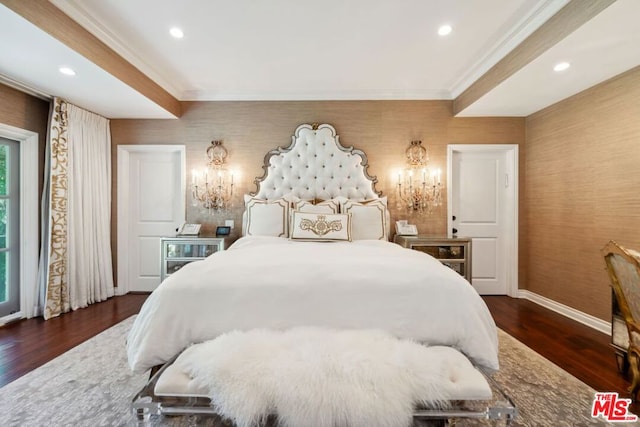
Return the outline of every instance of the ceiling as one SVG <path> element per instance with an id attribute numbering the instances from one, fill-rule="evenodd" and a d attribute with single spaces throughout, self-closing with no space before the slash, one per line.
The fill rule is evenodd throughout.
<path id="1" fill-rule="evenodd" d="M 455 99 L 499 61 L 569 2 L 569 0 L 366 0 L 263 0 L 50 0 L 56 6 L 178 100 L 374 100 Z M 640 12 L 640 0 L 618 0 L 462 110 L 460 116 L 525 116 L 640 64 L 640 30 L 636 22 Z M 57 40 L 0 3 L 0 80 L 42 96 L 56 95 L 110 118 L 172 118 L 176 116 L 148 97 Z M 450 36 L 438 36 L 438 26 L 447 23 L 454 27 Z M 557 73 L 551 69 L 560 60 L 572 63 L 570 69 Z M 186 35 L 178 40 L 169 36 L 169 28 L 179 26 Z M 64 65 L 77 71 L 74 77 L 61 75 L 57 69 Z"/>

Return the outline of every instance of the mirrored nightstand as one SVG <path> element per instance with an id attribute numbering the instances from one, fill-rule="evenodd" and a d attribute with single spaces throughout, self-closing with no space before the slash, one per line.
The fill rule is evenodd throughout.
<path id="1" fill-rule="evenodd" d="M 428 236 L 407 236 L 395 235 L 394 242 L 404 247 L 423 252 L 428 254 L 439 260 L 443 264 L 457 272 L 471 283 L 471 238 L 443 238 Z"/>
<path id="2" fill-rule="evenodd" d="M 191 262 L 204 259 L 214 253 L 225 249 L 225 238 L 219 237 L 163 237 L 160 239 L 161 245 L 161 282 L 167 277 L 177 271 L 185 265 Z"/>

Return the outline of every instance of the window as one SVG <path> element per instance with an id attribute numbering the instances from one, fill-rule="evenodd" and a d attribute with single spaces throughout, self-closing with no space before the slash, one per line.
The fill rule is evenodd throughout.
<path id="1" fill-rule="evenodd" d="M 20 234 L 20 175 L 19 142 L 0 137 L 0 317 L 6 316 L 19 310 L 20 298 Z"/>

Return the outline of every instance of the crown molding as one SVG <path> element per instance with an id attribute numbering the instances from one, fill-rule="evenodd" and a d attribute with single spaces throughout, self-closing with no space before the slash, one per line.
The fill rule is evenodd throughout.
<path id="1" fill-rule="evenodd" d="M 181 103 L 177 99 L 130 62 L 125 59 L 101 40 L 48 0 L 31 0 L 27 2 L 20 0 L 1 0 L 2 4 L 43 31 L 100 68 L 105 72 L 122 82 L 174 116 L 179 117 L 182 113 Z"/>
<path id="2" fill-rule="evenodd" d="M 617 0 L 571 0 L 545 22 L 473 83 L 453 100 L 453 114 L 457 115 L 513 75 L 518 72 L 560 41 L 564 39 L 616 1 Z"/>
<path id="3" fill-rule="evenodd" d="M 540 0 L 536 6 L 532 9 L 531 13 L 524 17 L 491 48 L 474 64 L 470 67 L 468 72 L 461 76 L 453 85 L 451 92 L 452 98 L 456 98 L 504 57 L 567 4 L 570 0 Z"/>
<path id="4" fill-rule="evenodd" d="M 210 91 L 193 90 L 189 91 L 184 91 L 180 99 L 184 101 L 344 101 L 397 100 L 452 100 L 451 93 L 447 91 L 430 90 L 424 91 L 396 91 L 392 90 L 350 91 L 285 92 L 258 92 L 254 93 L 246 92 L 224 92 Z"/>
<path id="5" fill-rule="evenodd" d="M 46 93 L 41 90 L 25 84 L 11 78 L 5 75 L 0 74 L 0 84 L 7 86 L 34 97 L 44 100 L 48 101 L 52 99 L 52 95 Z"/>
<path id="6" fill-rule="evenodd" d="M 118 37 L 93 17 L 89 13 L 82 5 L 82 1 L 72 0 L 48 0 L 52 3 L 59 9 L 112 49 L 124 59 L 133 65 L 164 89 L 174 97 L 179 99 L 178 96 L 183 90 L 170 83 L 171 79 L 167 76 L 157 71 L 157 69 L 148 64 L 144 59 L 129 48 L 127 43 Z"/>

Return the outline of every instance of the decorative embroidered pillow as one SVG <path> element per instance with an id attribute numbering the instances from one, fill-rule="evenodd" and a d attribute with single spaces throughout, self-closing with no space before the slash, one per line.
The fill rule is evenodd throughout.
<path id="1" fill-rule="evenodd" d="M 323 201 L 315 203 L 315 204 L 308 201 L 301 200 L 293 204 L 295 210 L 297 211 L 309 213 L 320 213 L 335 214 L 339 213 L 339 202 L 332 200 Z"/>
<path id="2" fill-rule="evenodd" d="M 246 199 L 246 217 L 245 235 L 250 236 L 266 236 L 289 237 L 288 224 L 289 210 L 290 202 L 282 198 L 274 200 L 265 200 L 253 198 Z"/>
<path id="3" fill-rule="evenodd" d="M 332 241 L 351 241 L 351 214 L 337 214 L 311 213 L 294 211 L 292 216 L 291 227 L 291 240 Z"/>
<path id="4" fill-rule="evenodd" d="M 341 205 L 341 213 L 350 213 L 352 216 L 352 240 L 388 240 L 388 230 L 387 223 L 388 219 L 387 202 L 386 197 L 362 202 L 347 201 Z"/>

